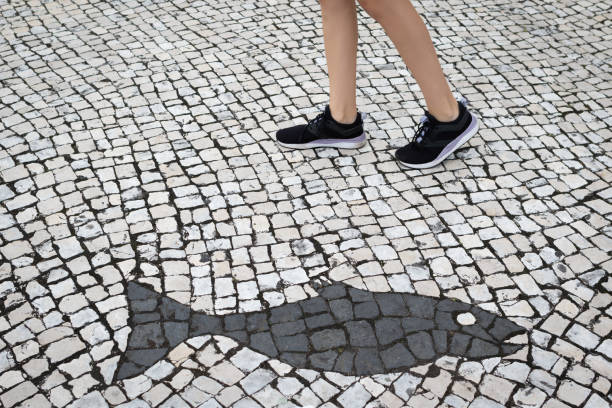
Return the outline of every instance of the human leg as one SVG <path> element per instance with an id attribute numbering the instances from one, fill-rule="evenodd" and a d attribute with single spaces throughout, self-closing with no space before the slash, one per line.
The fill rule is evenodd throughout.
<path id="1" fill-rule="evenodd" d="M 291 148 L 334 147 L 343 148 L 358 148 L 366 144 L 366 139 L 362 119 L 356 108 L 356 66 L 357 32 L 356 7 L 354 0 L 320 0 L 322 13 L 324 40 L 330 86 L 330 102 L 322 113 L 305 125 L 298 125 L 279 130 L 276 135 L 277 140 L 281 146 Z"/>
<path id="2" fill-rule="evenodd" d="M 464 101 L 457 101 L 452 94 L 443 73 L 427 28 L 409 0 L 358 0 L 363 8 L 375 19 L 379 22 L 398 50 L 404 61 L 416 80 L 424 95 L 428 107 L 417 128 L 411 142 L 396 151 L 395 155 L 401 166 L 411 168 L 429 168 L 439 164 L 469 140 L 478 131 L 478 120 L 466 107 Z"/>
<path id="3" fill-rule="evenodd" d="M 450 121 L 457 118 L 458 112 L 458 105 L 445 78 L 429 33 L 423 21 L 409 0 L 359 0 L 360 4 L 368 14 L 378 21 L 394 44 L 403 60 L 417 82 L 424 96 L 429 112 L 437 119 L 441 121 Z"/>
<path id="4" fill-rule="evenodd" d="M 356 9 L 355 0 L 320 0 L 325 50 L 330 86 L 330 109 L 333 118 L 341 123 L 353 123 L 357 115 L 356 100 L 356 57 L 358 38 Z"/>

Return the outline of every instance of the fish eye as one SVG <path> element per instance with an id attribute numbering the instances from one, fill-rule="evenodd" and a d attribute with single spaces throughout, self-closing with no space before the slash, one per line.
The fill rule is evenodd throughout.
<path id="1" fill-rule="evenodd" d="M 465 326 L 475 324 L 476 320 L 475 316 L 471 313 L 470 312 L 467 312 L 456 315 L 456 319 L 457 321 L 460 325 Z"/>

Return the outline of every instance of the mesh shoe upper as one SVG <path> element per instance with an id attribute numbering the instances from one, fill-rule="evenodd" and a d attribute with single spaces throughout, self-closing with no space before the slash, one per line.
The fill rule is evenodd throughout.
<path id="1" fill-rule="evenodd" d="M 421 164 L 430 162 L 437 158 L 444 148 L 466 130 L 469 126 L 471 122 L 471 116 L 462 102 L 458 100 L 459 114 L 455 120 L 448 122 L 443 122 L 439 121 L 427 111 L 421 120 L 412 140 L 409 144 L 401 148 L 396 151 L 396 158 L 403 162 L 417 164 Z"/>
<path id="2" fill-rule="evenodd" d="M 324 111 L 320 113 L 306 124 L 296 125 L 291 127 L 278 130 L 276 136 L 278 141 L 287 144 L 300 144 L 309 142 L 320 139 L 350 139 L 358 136 L 363 133 L 363 124 L 361 114 L 358 112 L 355 121 L 351 124 L 343 124 L 336 121 L 332 118 L 329 105 L 327 105 Z"/>

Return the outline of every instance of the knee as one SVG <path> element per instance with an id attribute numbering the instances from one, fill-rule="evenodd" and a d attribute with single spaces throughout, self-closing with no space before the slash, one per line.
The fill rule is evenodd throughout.
<path id="1" fill-rule="evenodd" d="M 379 21 L 382 16 L 382 13 L 386 5 L 386 1 L 382 0 L 357 0 L 361 6 L 371 17 L 377 21 Z"/>

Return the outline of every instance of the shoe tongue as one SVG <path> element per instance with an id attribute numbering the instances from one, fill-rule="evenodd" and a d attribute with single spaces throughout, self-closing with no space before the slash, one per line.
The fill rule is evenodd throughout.
<path id="1" fill-rule="evenodd" d="M 331 113 L 329 105 L 326 105 L 325 108 L 324 112 L 324 116 L 327 118 L 331 118 Z"/>

